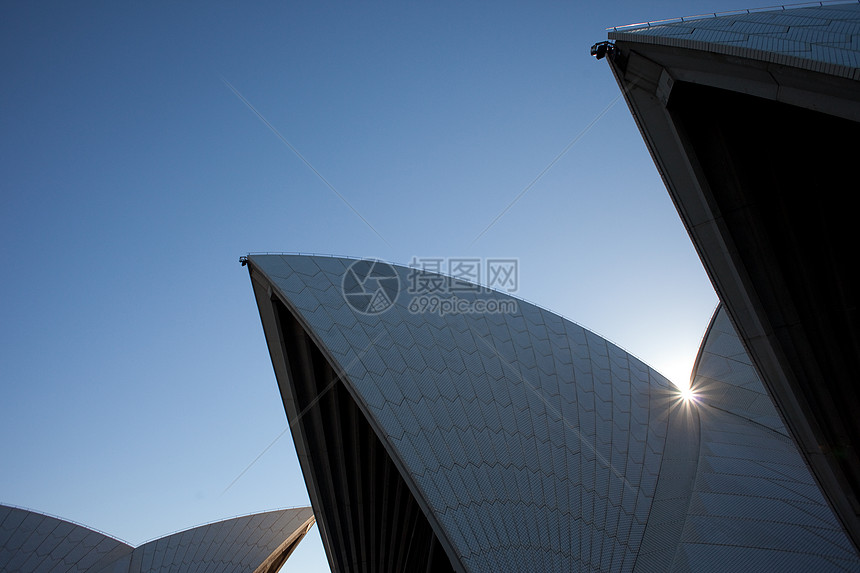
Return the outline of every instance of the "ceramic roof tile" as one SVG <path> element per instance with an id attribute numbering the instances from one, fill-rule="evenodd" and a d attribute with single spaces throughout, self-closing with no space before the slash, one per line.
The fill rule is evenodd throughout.
<path id="1" fill-rule="evenodd" d="M 354 313 L 362 326 L 361 335 L 310 310 L 314 301 L 296 300 L 295 287 L 280 289 L 280 282 L 313 275 L 286 270 L 294 260 L 301 269 L 312 267 L 297 256 L 276 256 L 277 275 L 268 273 L 270 256 L 252 256 L 252 260 L 324 346 L 351 343 L 367 356 L 344 368 L 359 398 L 371 406 L 370 411 L 420 495 L 468 571 L 494 571 L 523 557 L 531 570 L 580 569 L 647 572 L 648 559 L 635 559 L 644 543 L 655 557 L 668 542 L 677 567 L 708 568 L 697 560 L 726 551 L 700 533 L 730 517 L 741 524 L 718 537 L 744 555 L 748 548 L 786 548 L 767 532 L 767 523 L 779 524 L 779 532 L 808 563 L 823 567 L 828 559 L 850 564 L 850 549 L 792 444 L 776 426 L 762 427 L 774 412 L 728 321 L 717 313 L 698 362 L 699 401 L 685 406 L 666 379 L 623 350 L 575 324 L 522 301 L 510 315 L 409 313 L 410 293 L 400 291 L 392 306 L 378 314 L 365 314 L 333 299 L 332 289 L 316 283 L 317 303 Z M 815 548 L 821 538 L 808 528 L 818 527 L 834 540 L 826 551 Z M 653 505 L 658 502 L 666 523 L 648 523 Z M 486 291 L 472 295 L 512 301 L 508 294 Z M 392 266 L 402 286 L 408 279 L 408 268 Z M 349 269 L 354 261 L 344 259 L 331 267 Z M 375 340 L 372 351 L 364 350 L 368 340 Z M 326 275 L 335 287 L 339 278 Z M 705 393 L 705 381 L 715 390 Z M 664 528 L 674 522 L 673 534 Z"/>
<path id="2" fill-rule="evenodd" d="M 785 64 L 852 77 L 860 65 L 860 47 L 851 37 L 860 34 L 860 5 L 853 3 L 822 6 L 802 7 L 783 10 L 718 14 L 714 17 L 707 17 L 647 25 L 616 28 L 609 34 L 610 39 L 654 43 L 741 56 L 759 60 Z"/>

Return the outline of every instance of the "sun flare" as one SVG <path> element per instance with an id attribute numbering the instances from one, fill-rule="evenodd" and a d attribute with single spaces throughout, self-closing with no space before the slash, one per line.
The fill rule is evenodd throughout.
<path id="1" fill-rule="evenodd" d="M 694 391 L 689 387 L 684 388 L 679 388 L 680 394 L 683 400 L 688 402 L 694 400 L 696 396 Z"/>

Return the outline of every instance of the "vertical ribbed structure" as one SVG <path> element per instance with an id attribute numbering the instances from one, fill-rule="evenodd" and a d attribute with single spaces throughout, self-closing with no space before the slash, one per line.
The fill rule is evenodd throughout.
<path id="1" fill-rule="evenodd" d="M 860 552 L 860 393 L 860 275 L 856 271 L 856 211 L 853 202 L 860 123 L 860 3 L 853 1 L 735 11 L 612 28 L 608 40 L 592 46 L 593 55 L 606 58 L 660 174 L 715 289 L 766 390 L 748 414 L 771 429 L 778 422 L 792 440 L 853 545 Z M 749 394 L 748 389 L 738 387 L 734 394 Z M 765 405 L 772 400 L 779 415 Z"/>

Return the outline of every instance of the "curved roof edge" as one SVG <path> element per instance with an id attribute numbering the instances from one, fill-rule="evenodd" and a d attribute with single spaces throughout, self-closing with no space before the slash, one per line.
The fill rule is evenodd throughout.
<path id="1" fill-rule="evenodd" d="M 685 22 L 690 22 L 721 17 L 725 16 L 751 14 L 761 12 L 770 12 L 780 10 L 789 10 L 814 6 L 824 6 L 855 3 L 859 0 L 823 0 L 819 2 L 807 2 L 779 5 L 774 5 L 763 7 L 696 14 L 650 21 L 608 27 L 605 31 L 623 32 L 646 28 L 650 28 L 664 25 Z"/>
<path id="2" fill-rule="evenodd" d="M 608 34 L 609 40 L 689 49 L 791 67 L 854 80 L 860 80 L 860 50 L 852 39 L 860 30 L 860 4 L 853 2 L 818 6 L 795 7 L 790 10 L 767 9 L 719 14 L 709 18 L 683 19 L 634 27 L 611 28 Z"/>
<path id="3" fill-rule="evenodd" d="M 65 519 L 9 505 L 0 505 L 0 570 L 24 573 L 46 570 L 57 572 L 70 571 L 147 573 L 151 571 L 178 571 L 194 564 L 215 564 L 215 571 L 252 570 L 256 573 L 273 573 L 280 568 L 315 522 L 311 507 L 301 507 L 250 514 L 218 521 L 163 536 L 135 547 L 94 529 Z"/>
<path id="4" fill-rule="evenodd" d="M 10 509 L 19 510 L 50 518 L 76 526 L 89 531 L 95 532 L 107 538 L 115 540 L 133 548 L 133 544 L 126 540 L 86 524 L 54 514 L 28 507 L 12 503 L 0 502 L 0 512 L 4 509 Z"/>
<path id="5" fill-rule="evenodd" d="M 248 265 L 266 337 L 311 498 L 320 520 L 322 536 L 333 568 L 374 554 L 362 544 L 382 527 L 351 509 L 372 498 L 361 489 L 374 478 L 369 474 L 350 480 L 350 454 L 337 455 L 324 467 L 313 467 L 328 452 L 366 443 L 361 425 L 347 426 L 347 421 L 360 417 L 374 432 L 392 466 L 405 482 L 455 571 L 523 569 L 542 563 L 551 571 L 577 563 L 584 567 L 614 560 L 615 567 L 632 567 L 644 530 L 667 432 L 668 410 L 677 393 L 672 384 L 642 361 L 582 326 L 527 302 L 499 292 L 459 294 L 469 301 L 484 296 L 519 301 L 515 311 L 496 313 L 471 312 L 440 314 L 409 308 L 417 295 L 408 290 L 387 309 L 370 317 L 353 306 L 342 283 L 357 260 L 271 255 L 250 257 Z M 579 498 L 598 475 L 594 523 L 580 514 Z M 667 539 L 656 522 L 648 535 L 655 548 Z M 394 267 L 401 284 L 408 285 L 410 268 Z M 334 416 L 349 403 L 356 403 L 356 414 Z M 623 504 L 608 503 L 610 485 Z M 592 553 L 591 544 L 575 541 L 593 538 L 601 546 Z M 693 443 L 680 448 L 677 455 L 685 458 Z M 666 508 L 666 515 L 677 515 L 677 504 Z M 328 445 L 328 450 L 314 449 L 314 441 Z M 575 493 L 555 496 L 558 487 Z M 678 474 L 689 475 L 691 468 L 679 467 Z M 428 280 L 439 275 L 418 270 Z M 489 524 L 510 522 L 503 530 Z"/>
<path id="6" fill-rule="evenodd" d="M 155 541 L 194 530 L 212 526 L 218 524 L 255 516 L 285 512 L 296 510 L 305 510 L 312 509 L 308 506 L 291 506 L 264 510 L 262 511 L 238 514 L 223 518 L 209 521 L 171 531 L 165 534 L 147 539 L 132 547 L 137 548 Z"/>
<path id="7" fill-rule="evenodd" d="M 83 525 L 60 518 L 26 509 L 0 504 L 0 570 L 24 573 L 39 570 L 64 571 L 99 571 L 131 555 L 133 547 L 117 539 Z"/>

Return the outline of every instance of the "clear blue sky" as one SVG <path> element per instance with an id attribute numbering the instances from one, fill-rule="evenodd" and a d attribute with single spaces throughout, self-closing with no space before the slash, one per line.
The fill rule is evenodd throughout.
<path id="1" fill-rule="evenodd" d="M 148 3 L 5 3 L 0 10 L 0 189 L 0 247 L 4 261 L 0 289 L 0 501 L 69 518 L 136 544 L 174 531 L 239 514 L 309 503 L 289 433 L 275 443 L 230 489 L 226 489 L 286 426 L 247 271 L 236 260 L 247 251 L 296 251 L 356 255 L 408 263 L 414 257 L 518 257 L 521 295 L 598 332 L 678 381 L 685 382 L 716 298 L 623 100 L 619 101 L 476 243 L 474 238 L 620 93 L 606 64 L 589 57 L 589 45 L 606 38 L 605 26 L 747 7 L 742 2 L 628 2 L 262 3 L 257 5 Z M 383 241 L 236 96 L 228 81 L 376 228 Z M 285 570 L 328 571 L 315 528 Z"/>

